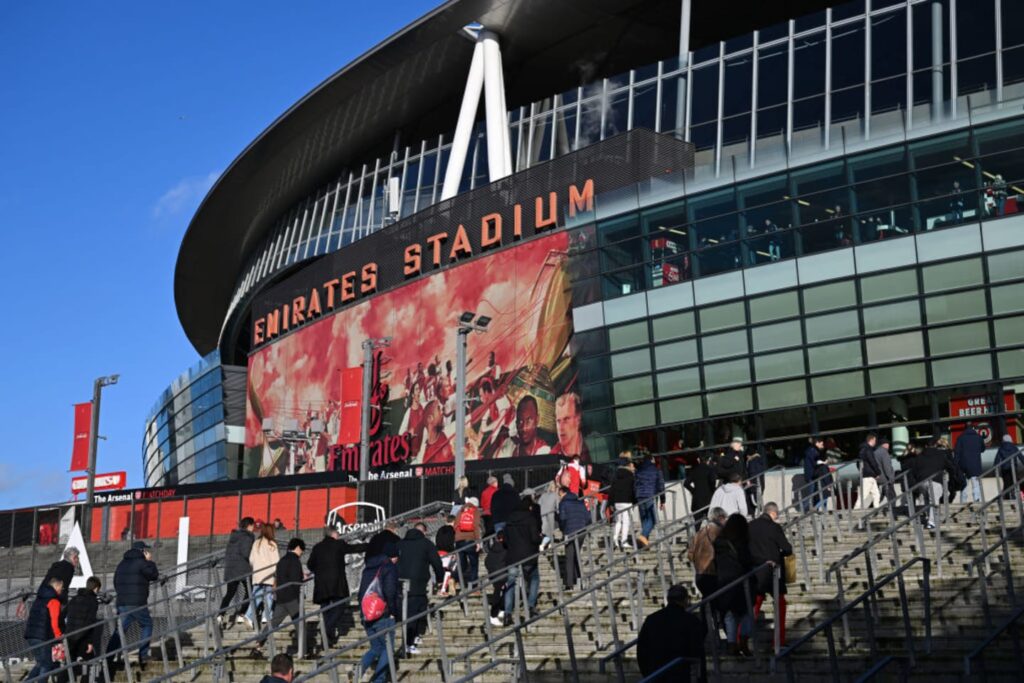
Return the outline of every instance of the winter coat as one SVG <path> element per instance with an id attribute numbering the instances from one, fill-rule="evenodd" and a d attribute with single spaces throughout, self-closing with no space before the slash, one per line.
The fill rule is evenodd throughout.
<path id="1" fill-rule="evenodd" d="M 370 557 L 367 561 L 362 573 L 358 595 L 360 605 L 367 590 L 379 572 L 379 581 L 381 594 L 388 606 L 388 614 L 398 620 L 402 619 L 401 604 L 401 594 L 398 571 L 396 565 L 384 553 Z"/>
<path id="2" fill-rule="evenodd" d="M 716 479 L 715 474 L 711 467 L 703 463 L 698 463 L 688 470 L 683 485 L 691 493 L 691 510 L 699 511 L 708 507 L 716 489 Z"/>
<path id="3" fill-rule="evenodd" d="M 764 475 L 767 468 L 763 456 L 759 453 L 755 453 L 746 460 L 746 474 L 748 479 L 754 480 L 755 485 L 759 487 L 764 487 Z"/>
<path id="4" fill-rule="evenodd" d="M 277 603 L 282 604 L 301 601 L 301 592 L 304 575 L 300 558 L 293 551 L 288 551 L 278 562 L 275 573 L 275 583 L 276 587 L 275 596 Z"/>
<path id="5" fill-rule="evenodd" d="M 615 471 L 610 487 L 608 500 L 610 504 L 632 504 L 636 502 L 635 487 L 635 474 L 630 468 L 623 466 L 619 466 Z"/>
<path id="6" fill-rule="evenodd" d="M 419 529 L 414 528 L 407 531 L 405 538 L 398 543 L 400 557 L 397 565 L 399 578 L 409 580 L 409 595 L 416 596 L 427 596 L 427 585 L 432 570 L 437 584 L 441 583 L 444 573 L 444 569 L 436 547 Z"/>
<path id="7" fill-rule="evenodd" d="M 584 503 L 574 494 L 570 492 L 564 494 L 558 508 L 558 515 L 559 525 L 564 535 L 568 537 L 584 529 L 590 522 L 590 515 Z"/>
<path id="8" fill-rule="evenodd" d="M 125 553 L 122 560 L 116 567 L 113 583 L 116 594 L 116 607 L 136 607 L 146 605 L 148 600 L 150 582 L 157 580 L 159 576 L 159 572 L 155 563 L 146 559 L 142 550 L 138 549 L 131 549 Z"/>
<path id="9" fill-rule="evenodd" d="M 231 532 L 226 548 L 224 560 L 224 580 L 229 581 L 241 579 L 249 575 L 253 569 L 249 563 L 249 557 L 255 537 L 252 532 L 242 529 L 236 529 Z"/>
<path id="10" fill-rule="evenodd" d="M 815 481 L 819 468 L 827 466 L 826 456 L 811 444 L 805 452 L 803 465 L 804 471 L 805 486 Z M 802 491 L 801 496 L 806 497 L 817 493 L 818 487 L 816 486 L 812 489 L 810 486 Z M 831 483 L 827 480 L 822 480 L 821 487 L 823 488 Z"/>
<path id="11" fill-rule="evenodd" d="M 507 549 L 495 539 L 488 546 L 487 552 L 484 564 L 487 571 L 488 579 L 496 583 L 503 583 L 506 579 L 507 573 L 506 569 L 509 563 Z"/>
<path id="12" fill-rule="evenodd" d="M 67 605 L 72 580 L 75 574 L 75 568 L 73 564 L 67 560 L 61 559 L 51 565 L 37 590 L 41 590 L 43 586 L 47 586 L 51 578 L 59 578 L 63 583 L 63 590 L 58 599 L 62 605 Z"/>
<path id="13" fill-rule="evenodd" d="M 865 442 L 860 447 L 858 457 L 862 465 L 861 477 L 870 478 L 878 478 L 881 474 L 881 469 L 876 460 L 876 450 Z"/>
<path id="14" fill-rule="evenodd" d="M 491 500 L 490 511 L 493 524 L 507 522 L 510 514 L 515 510 L 519 503 L 520 497 L 514 487 L 508 484 L 503 484 L 494 494 Z"/>
<path id="15" fill-rule="evenodd" d="M 542 539 L 536 518 L 529 510 L 520 508 L 512 513 L 505 528 L 505 543 L 507 550 L 507 562 L 512 565 L 537 554 Z M 536 565 L 538 559 L 534 558 L 529 564 Z"/>
<path id="16" fill-rule="evenodd" d="M 442 551 L 448 553 L 454 552 L 455 548 L 455 528 L 450 524 L 445 524 L 439 528 L 435 536 L 435 545 L 438 551 Z"/>
<path id="17" fill-rule="evenodd" d="M 985 448 L 985 440 L 972 427 L 968 427 L 958 438 L 955 448 L 955 459 L 956 463 L 967 477 L 979 477 L 982 472 L 981 456 Z"/>
<path id="18" fill-rule="evenodd" d="M 252 583 L 273 585 L 276 566 L 280 558 L 278 544 L 261 538 L 254 543 L 250 552 L 249 561 L 253 568 Z"/>
<path id="19" fill-rule="evenodd" d="M 744 489 L 739 483 L 726 483 L 719 487 L 715 492 L 710 502 L 710 508 L 720 507 L 725 511 L 727 515 L 735 514 L 739 514 L 746 517 L 748 513 L 748 507 Z"/>
<path id="20" fill-rule="evenodd" d="M 544 492 L 540 497 L 539 502 L 541 521 L 541 529 L 544 536 L 553 537 L 557 526 L 557 513 L 560 501 L 557 491 L 549 491 Z"/>
<path id="21" fill-rule="evenodd" d="M 922 452 L 911 459 L 911 466 L 916 483 L 922 482 L 931 477 L 935 477 L 932 481 L 942 484 L 941 474 L 946 470 L 946 450 L 933 447 L 928 447 Z"/>
<path id="22" fill-rule="evenodd" d="M 498 489 L 497 485 L 489 485 L 483 489 L 480 498 L 480 504 L 484 515 L 492 515 L 492 499 Z"/>
<path id="23" fill-rule="evenodd" d="M 283 679 L 273 675 L 265 675 L 260 681 L 260 683 L 285 683 L 287 682 Z"/>
<path id="24" fill-rule="evenodd" d="M 767 515 L 763 515 L 750 522 L 748 530 L 749 536 L 749 548 L 754 567 L 769 561 L 780 567 L 780 593 L 786 593 L 785 572 L 781 571 L 784 556 L 793 555 L 793 549 L 791 544 L 786 538 L 781 526 Z M 766 595 L 773 592 L 772 570 L 765 568 L 756 573 L 757 593 Z"/>
<path id="25" fill-rule="evenodd" d="M 723 588 L 733 581 L 741 577 L 753 568 L 753 561 L 751 557 L 749 548 L 743 544 L 739 544 L 723 539 L 720 534 L 714 543 L 715 559 L 719 588 Z M 737 614 L 747 614 L 746 595 L 742 581 L 714 600 L 715 607 L 720 610 L 727 610 Z"/>
<path id="26" fill-rule="evenodd" d="M 1006 442 L 1002 442 L 995 456 L 994 463 L 1000 465 L 1000 472 L 1008 474 L 1012 473 L 1015 466 L 1019 478 L 1024 474 L 1024 463 L 1022 460 L 1020 448 L 1014 444 Z"/>
<path id="27" fill-rule="evenodd" d="M 663 495 L 665 488 L 663 475 L 659 467 L 652 461 L 646 459 L 637 469 L 635 476 L 635 488 L 636 501 L 640 502 L 662 493 L 660 501 L 665 503 L 665 496 Z"/>
<path id="28" fill-rule="evenodd" d="M 697 575 L 716 575 L 714 548 L 714 543 L 723 528 L 716 523 L 710 521 L 696 533 L 690 543 L 687 555 L 693 566 Z"/>
<path id="29" fill-rule="evenodd" d="M 83 640 L 93 645 L 93 653 L 99 655 L 103 632 L 103 623 L 98 619 L 99 601 L 95 592 L 86 588 L 81 588 L 68 604 L 65 619 L 67 633 L 72 634 L 70 640 L 77 642 Z M 91 626 L 89 631 L 81 631 Z"/>
<path id="30" fill-rule="evenodd" d="M 893 484 L 895 481 L 895 472 L 892 463 L 892 458 L 888 450 L 882 446 L 878 446 L 874 452 L 874 457 L 876 462 L 879 467 L 880 473 L 876 481 L 881 484 Z"/>
<path id="31" fill-rule="evenodd" d="M 320 605 L 326 604 L 349 597 L 350 593 L 346 569 L 346 555 L 361 553 L 366 550 L 366 544 L 352 545 L 343 540 L 327 536 L 314 546 L 307 561 L 307 567 L 314 575 L 313 603 Z"/>
<path id="32" fill-rule="evenodd" d="M 59 624 L 60 603 L 58 594 L 50 585 L 44 585 L 38 592 L 35 599 L 30 608 L 28 616 L 24 635 L 24 639 L 36 639 L 45 641 L 62 636 Z"/>
<path id="33" fill-rule="evenodd" d="M 677 605 L 670 604 L 665 607 L 649 615 L 644 621 L 637 641 L 637 662 L 643 676 L 648 676 L 678 657 L 704 660 L 704 644 L 707 634 L 707 627 L 704 621 L 698 616 Z M 687 663 L 671 671 L 671 680 L 687 681 L 691 680 L 690 672 L 691 664 Z"/>

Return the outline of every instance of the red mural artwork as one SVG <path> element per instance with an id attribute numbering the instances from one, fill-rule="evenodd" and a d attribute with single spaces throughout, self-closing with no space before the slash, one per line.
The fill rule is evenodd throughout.
<path id="1" fill-rule="evenodd" d="M 391 345 L 375 352 L 371 383 L 371 471 L 378 472 L 452 461 L 455 435 L 456 327 L 461 312 L 470 311 L 493 318 L 487 332 L 468 336 L 466 458 L 472 460 L 554 454 L 586 454 L 580 427 L 580 406 L 568 352 L 572 328 L 567 260 L 568 238 L 565 232 L 527 242 L 431 275 L 329 316 L 261 348 L 250 357 L 246 434 L 248 477 L 336 471 L 358 472 L 358 444 L 344 443 L 340 436 L 359 433 L 350 423 L 354 411 L 342 409 L 343 399 L 361 395 L 361 388 L 343 386 L 362 375 L 345 371 L 362 364 L 364 339 L 392 337 Z"/>

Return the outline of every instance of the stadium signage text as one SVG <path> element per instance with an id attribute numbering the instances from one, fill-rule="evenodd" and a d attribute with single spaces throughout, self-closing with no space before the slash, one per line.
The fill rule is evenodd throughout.
<path id="1" fill-rule="evenodd" d="M 402 273 L 407 280 L 432 270 L 442 268 L 482 253 L 558 227 L 559 208 L 564 206 L 569 217 L 594 210 L 594 182 L 592 178 L 583 182 L 581 187 L 574 183 L 567 187 L 565 195 L 555 190 L 538 196 L 532 202 L 516 203 L 500 212 L 491 212 L 481 216 L 477 225 L 460 223 L 453 229 L 434 232 L 406 246 L 403 251 Z M 307 294 L 297 296 L 253 320 L 252 332 L 253 348 L 260 346 L 289 331 L 314 321 L 337 308 L 379 291 L 381 273 L 392 269 L 382 269 L 376 261 L 370 261 L 357 268 L 313 286 Z"/>

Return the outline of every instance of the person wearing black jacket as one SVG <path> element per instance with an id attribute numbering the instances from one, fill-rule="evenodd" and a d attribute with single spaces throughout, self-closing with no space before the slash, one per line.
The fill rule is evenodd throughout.
<path id="1" fill-rule="evenodd" d="M 349 610 L 340 603 L 351 595 L 346 572 L 346 555 L 366 552 L 367 544 L 350 544 L 342 539 L 336 526 L 327 526 L 325 537 L 313 547 L 306 566 L 314 575 L 313 602 L 323 609 L 322 616 L 327 637 L 327 645 L 332 647 L 340 635 L 345 635 L 354 624 L 354 620 L 343 618 L 350 615 Z"/>
<path id="2" fill-rule="evenodd" d="M 271 673 L 261 679 L 260 683 L 290 683 L 294 677 L 294 664 L 292 659 L 289 655 L 282 653 L 275 656 L 271 663 Z"/>
<path id="3" fill-rule="evenodd" d="M 302 586 L 305 576 L 300 558 L 305 550 L 306 544 L 302 539 L 296 537 L 289 541 L 287 551 L 278 562 L 275 572 L 275 604 L 270 626 L 271 630 L 275 629 L 288 619 L 295 620 L 299 616 Z M 298 629 L 301 625 L 296 622 L 293 637 L 292 649 L 297 652 Z M 254 649 L 254 655 L 261 656 L 265 636 Z"/>
<path id="4" fill-rule="evenodd" d="M 955 462 L 967 479 L 966 484 L 970 485 L 973 502 L 979 502 L 982 498 L 982 489 L 980 479 L 982 468 L 981 456 L 986 447 L 985 439 L 976 431 L 973 424 L 968 424 L 966 429 L 962 432 L 956 442 L 955 451 Z M 960 491 L 960 503 L 967 503 L 967 486 Z"/>
<path id="5" fill-rule="evenodd" d="M 250 554 L 255 538 L 253 531 L 255 522 L 252 517 L 245 517 L 239 522 L 239 527 L 231 532 L 225 551 L 224 562 L 224 579 L 227 583 L 223 597 L 220 603 L 220 613 L 217 621 L 230 624 L 232 620 L 224 611 L 232 603 L 239 588 L 243 597 L 236 608 L 233 620 L 237 623 L 246 623 L 251 629 L 253 625 L 246 615 L 249 603 L 249 577 L 253 570 L 249 561 Z"/>
<path id="6" fill-rule="evenodd" d="M 89 577 L 86 583 L 68 603 L 66 614 L 66 630 L 68 634 L 69 661 L 93 659 L 99 655 L 104 624 L 98 618 L 99 601 L 98 592 L 102 586 L 98 577 Z M 87 671 L 82 670 L 82 683 L 88 680 Z"/>
<path id="7" fill-rule="evenodd" d="M 772 501 L 764 505 L 764 513 L 748 524 L 750 552 L 754 567 L 772 561 L 779 569 L 779 599 L 776 609 L 780 630 L 780 643 L 785 644 L 786 585 L 784 567 L 784 558 L 793 554 L 793 549 L 782 528 L 777 522 L 779 511 L 778 505 Z M 766 595 L 774 595 L 773 572 L 768 568 L 763 568 L 755 575 L 756 589 L 756 596 L 753 618 L 757 619 Z"/>
<path id="8" fill-rule="evenodd" d="M 510 619 L 504 612 L 504 601 L 503 597 L 507 588 L 508 575 L 507 570 L 507 552 L 505 534 L 504 529 L 495 533 L 493 538 L 486 545 L 485 567 L 487 571 L 487 576 L 492 585 L 492 593 L 489 598 L 491 624 L 497 626 L 507 625 Z"/>
<path id="9" fill-rule="evenodd" d="M 696 464 L 688 469 L 683 485 L 691 496 L 691 508 L 698 523 L 706 519 L 710 503 L 717 485 L 715 472 L 707 463 L 707 457 L 697 457 Z"/>
<path id="10" fill-rule="evenodd" d="M 732 474 L 736 473 L 740 474 L 740 480 L 745 479 L 745 459 L 743 441 L 742 437 L 734 437 L 730 443 L 729 449 L 719 455 L 715 461 L 716 471 L 720 484 L 729 483 Z"/>
<path id="11" fill-rule="evenodd" d="M 144 669 L 149 655 L 149 641 L 153 631 L 153 622 L 147 607 L 150 583 L 160 578 L 156 564 L 151 559 L 150 548 L 142 541 L 135 541 L 116 568 L 114 578 L 117 611 L 122 623 L 123 631 L 127 632 L 133 622 L 138 623 L 141 630 L 141 643 L 139 651 L 140 667 Z M 121 645 L 118 631 L 115 630 L 110 642 L 108 642 L 107 651 L 119 649 Z"/>
<path id="12" fill-rule="evenodd" d="M 750 552 L 748 523 L 744 516 L 737 513 L 729 516 L 724 527 L 714 542 L 714 554 L 719 587 L 723 588 L 749 572 L 753 567 L 753 562 Z M 716 609 L 723 613 L 726 630 L 729 653 L 736 655 L 750 656 L 748 642 L 752 627 L 751 613 L 748 607 L 744 585 L 741 581 L 713 601 Z"/>
<path id="13" fill-rule="evenodd" d="M 455 549 L 455 533 L 454 524 L 456 520 L 455 516 L 449 515 L 446 519 L 446 523 L 440 527 L 436 533 L 434 542 L 437 550 L 446 553 L 452 553 Z"/>
<path id="14" fill-rule="evenodd" d="M 756 449 L 750 452 L 746 457 L 746 472 L 749 483 L 745 490 L 748 508 L 748 514 L 752 515 L 756 512 L 759 492 L 764 489 L 766 466 L 765 459 L 760 451 Z"/>
<path id="15" fill-rule="evenodd" d="M 507 550 L 506 562 L 508 566 L 507 584 L 510 589 L 505 593 L 504 606 L 506 615 L 512 615 L 516 600 L 517 583 L 521 580 L 525 581 L 527 605 L 530 613 L 535 611 L 539 593 L 540 579 L 537 554 L 542 540 L 539 523 L 530 508 L 530 500 L 525 498 L 520 501 L 519 508 L 510 515 L 505 531 L 505 543 Z"/>
<path id="16" fill-rule="evenodd" d="M 637 662 L 643 676 L 649 676 L 676 658 L 698 659 L 698 680 L 704 680 L 704 644 L 707 633 L 706 624 L 700 617 L 688 611 L 689 596 L 685 586 L 675 585 L 668 589 L 666 606 L 645 618 L 637 640 Z M 666 680 L 691 681 L 691 662 L 685 662 L 672 670 Z"/>
<path id="17" fill-rule="evenodd" d="M 39 587 L 39 589 L 48 584 L 50 578 L 57 578 L 61 580 L 66 589 L 58 596 L 62 606 L 66 606 L 68 602 L 68 596 L 70 585 L 80 561 L 80 553 L 78 549 L 74 547 L 67 547 L 62 554 L 62 559 L 55 562 L 50 566 Z"/>
<path id="18" fill-rule="evenodd" d="M 371 585 L 376 578 L 380 594 L 386 605 L 386 610 L 383 616 L 369 622 L 363 613 L 363 622 L 367 635 L 371 638 L 369 650 L 361 658 L 361 671 L 373 670 L 374 674 L 370 683 L 383 683 L 388 678 L 390 663 L 386 638 L 390 641 L 390 651 L 394 652 L 394 626 L 397 620 L 401 619 L 401 594 L 396 564 L 400 555 L 397 543 L 388 542 L 384 546 L 382 552 L 369 558 L 362 572 L 358 596 L 361 606 Z"/>
<path id="19" fill-rule="evenodd" d="M 620 463 L 616 469 L 609 491 L 609 501 L 612 505 L 615 518 L 614 539 L 616 545 L 620 550 L 627 545 L 632 525 L 631 508 L 636 503 L 635 486 L 635 467 L 630 459 L 620 458 Z"/>
<path id="20" fill-rule="evenodd" d="M 942 475 L 947 469 L 947 451 L 939 447 L 938 441 L 933 441 L 922 452 L 911 459 L 911 466 L 914 480 L 919 484 L 929 479 L 929 484 L 922 486 L 929 506 L 927 528 L 935 529 L 936 510 L 942 502 L 944 491 Z"/>
<path id="21" fill-rule="evenodd" d="M 491 500 L 491 517 L 495 532 L 500 531 L 506 524 L 510 515 L 518 505 L 520 497 L 515 488 L 514 481 L 510 474 L 506 473 L 503 478 L 501 487 L 495 492 Z"/>
<path id="22" fill-rule="evenodd" d="M 429 606 L 427 587 L 432 570 L 436 584 L 440 585 L 443 579 L 444 569 L 436 547 L 426 536 L 427 526 L 421 522 L 406 532 L 405 538 L 398 543 L 399 559 L 397 566 L 399 578 L 409 581 L 407 608 L 407 614 L 409 621 L 406 625 L 406 653 L 410 655 L 417 654 L 421 639 L 427 628 L 426 617 L 414 618 L 419 614 L 426 612 Z"/>
<path id="23" fill-rule="evenodd" d="M 364 563 L 369 561 L 370 558 L 383 554 L 386 547 L 390 544 L 397 544 L 401 539 L 395 532 L 398 528 L 396 523 L 388 520 L 385 524 L 384 529 L 372 536 L 367 544 L 364 556 Z"/>
<path id="24" fill-rule="evenodd" d="M 882 474 L 881 468 L 875 457 L 877 438 L 874 433 L 868 433 L 864 441 L 859 448 L 858 456 L 861 467 L 861 486 L 860 495 L 857 505 L 858 509 L 866 509 L 870 507 L 878 507 L 881 503 L 881 496 L 878 481 Z"/>

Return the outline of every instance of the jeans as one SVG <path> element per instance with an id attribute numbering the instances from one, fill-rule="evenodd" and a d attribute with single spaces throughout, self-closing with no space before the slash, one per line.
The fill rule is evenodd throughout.
<path id="1" fill-rule="evenodd" d="M 133 622 L 139 625 L 141 632 L 141 645 L 139 649 L 139 656 L 144 658 L 149 656 L 150 639 L 153 632 L 153 622 L 147 607 L 125 606 L 117 606 L 117 612 L 121 619 L 122 628 L 127 638 L 128 629 Z M 115 632 L 112 641 L 120 635 Z M 118 638 L 118 647 L 122 646 Z M 112 649 L 108 644 L 108 650 Z"/>
<path id="2" fill-rule="evenodd" d="M 508 568 L 507 585 L 509 589 L 504 596 L 504 610 L 506 615 L 512 615 L 514 608 L 520 579 L 525 577 L 526 585 L 526 598 L 529 609 L 533 610 L 536 606 L 539 592 L 540 583 L 539 568 L 537 564 L 532 565 L 519 565 Z"/>
<path id="3" fill-rule="evenodd" d="M 502 531 L 506 528 L 507 522 L 495 522 L 493 526 L 494 526 L 493 530 L 495 534 Z"/>
<path id="4" fill-rule="evenodd" d="M 730 643 L 737 643 L 737 637 L 749 637 L 752 631 L 752 619 L 750 614 L 742 614 L 738 620 L 736 614 L 729 610 L 724 612 L 724 618 L 727 640 Z"/>
<path id="5" fill-rule="evenodd" d="M 967 477 L 967 485 L 960 493 L 960 503 L 967 503 L 968 486 L 972 489 L 972 499 L 976 502 L 981 501 L 982 497 L 982 489 L 980 479 L 980 477 Z"/>
<path id="6" fill-rule="evenodd" d="M 221 601 L 220 606 L 221 611 L 228 607 L 232 602 L 238 589 L 241 588 L 242 595 L 242 599 L 237 608 L 235 613 L 235 617 L 247 613 L 250 602 L 248 598 L 249 586 L 247 579 L 228 581 L 226 588 L 225 593 Z"/>
<path id="7" fill-rule="evenodd" d="M 459 551 L 459 555 L 462 572 L 461 578 L 465 585 L 460 587 L 463 590 L 467 589 L 473 584 L 477 582 L 479 571 L 479 554 L 475 546 L 476 541 L 456 541 L 456 550 Z"/>
<path id="8" fill-rule="evenodd" d="M 628 542 L 632 523 L 630 508 L 633 507 L 628 503 L 615 503 L 615 525 L 614 536 L 615 542 L 624 545 Z"/>
<path id="9" fill-rule="evenodd" d="M 259 612 L 259 608 L 262 607 L 262 619 L 269 622 L 273 613 L 274 591 L 274 587 L 269 584 L 256 584 L 253 588 L 253 596 L 249 604 L 247 616 L 253 623 L 258 625 Z"/>
<path id="10" fill-rule="evenodd" d="M 51 655 L 51 646 L 46 640 L 32 638 L 25 640 L 31 648 L 36 661 L 35 665 L 27 677 L 30 678 L 45 674 L 59 667 L 58 663 L 53 662 Z"/>
<path id="11" fill-rule="evenodd" d="M 656 525 L 657 519 L 655 501 L 647 501 L 639 504 L 639 510 L 641 525 L 641 535 L 645 538 L 649 538 L 651 532 Z"/>
<path id="12" fill-rule="evenodd" d="M 394 626 L 396 621 L 390 616 L 385 616 L 372 623 L 365 624 L 366 633 L 370 638 L 370 648 L 361 659 L 361 667 L 364 672 L 372 667 L 375 672 L 371 683 L 382 683 L 388 678 L 389 672 L 388 644 L 394 653 L 394 631 L 389 631 L 385 636 L 382 632 Z"/>

